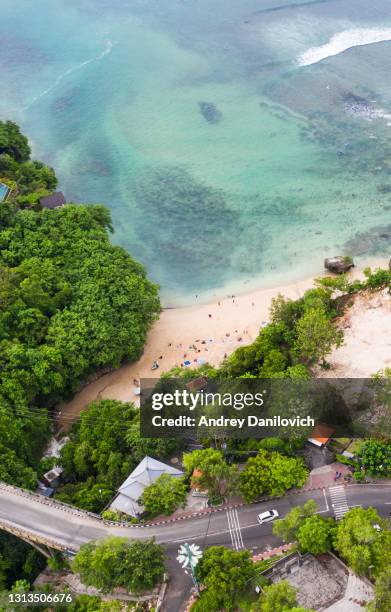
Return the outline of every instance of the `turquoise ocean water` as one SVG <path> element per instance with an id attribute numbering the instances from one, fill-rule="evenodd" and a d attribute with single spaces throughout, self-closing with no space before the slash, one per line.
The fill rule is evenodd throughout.
<path id="1" fill-rule="evenodd" d="M 171 305 L 200 300 L 292 280 L 321 271 L 324 256 L 348 252 L 359 258 L 388 254 L 391 232 L 391 81 L 388 73 L 391 60 L 391 8 L 388 0 L 320 0 L 312 2 L 285 0 L 36 0 L 2 0 L 0 28 L 0 118 L 17 120 L 33 142 L 34 154 L 54 166 L 68 200 L 106 203 L 112 211 L 116 241 L 144 263 L 151 277 L 160 283 L 164 302 Z M 301 65 L 300 56 L 309 49 L 330 43 L 333 50 L 350 45 L 358 38 L 364 43 L 309 65 Z M 384 29 L 384 42 L 364 44 L 378 28 Z"/>

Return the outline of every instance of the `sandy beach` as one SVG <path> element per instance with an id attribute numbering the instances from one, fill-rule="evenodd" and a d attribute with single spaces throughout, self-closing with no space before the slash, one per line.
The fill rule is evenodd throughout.
<path id="1" fill-rule="evenodd" d="M 237 348 L 250 343 L 256 338 L 260 328 L 268 322 L 271 300 L 280 293 L 291 299 L 296 299 L 302 296 L 306 290 L 314 286 L 314 279 L 311 277 L 296 283 L 256 291 L 246 294 L 223 299 L 215 303 L 163 310 L 159 319 L 148 334 L 144 352 L 140 360 L 131 364 L 127 364 L 87 385 L 69 402 L 63 404 L 59 407 L 58 422 L 62 429 L 66 430 L 88 404 L 96 400 L 106 398 L 137 402 L 138 398 L 135 392 L 137 385 L 133 382 L 143 378 L 158 377 L 175 366 L 189 361 L 190 365 L 182 367 L 193 367 L 204 361 L 216 365 Z M 354 268 L 350 274 L 350 278 L 363 278 L 362 268 Z M 156 371 L 151 370 L 154 360 L 160 365 Z M 376 266 L 385 266 L 385 261 L 376 261 Z"/>
<path id="2" fill-rule="evenodd" d="M 391 296 L 388 292 L 388 288 L 377 292 L 365 292 L 356 296 L 353 304 L 337 322 L 344 334 L 344 341 L 342 346 L 333 350 L 327 359 L 331 367 L 326 372 L 322 371 L 317 372 L 317 377 L 356 378 L 366 378 L 382 369 L 391 367 Z"/>

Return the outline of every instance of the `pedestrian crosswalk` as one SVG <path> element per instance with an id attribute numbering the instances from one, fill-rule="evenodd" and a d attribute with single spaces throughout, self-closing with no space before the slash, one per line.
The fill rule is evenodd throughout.
<path id="1" fill-rule="evenodd" d="M 338 485 L 329 487 L 329 492 L 336 521 L 342 519 L 345 514 L 349 511 L 349 507 L 347 502 L 346 491 L 345 487 L 342 485 Z"/>
<path id="2" fill-rule="evenodd" d="M 240 524 L 239 521 L 238 513 L 236 508 L 232 508 L 227 510 L 227 516 L 228 526 L 231 538 L 232 547 L 236 550 L 244 549 L 244 545 L 242 537 Z"/>

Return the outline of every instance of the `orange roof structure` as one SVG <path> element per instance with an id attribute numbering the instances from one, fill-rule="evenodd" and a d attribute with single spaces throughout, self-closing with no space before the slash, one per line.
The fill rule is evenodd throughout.
<path id="1" fill-rule="evenodd" d="M 329 440 L 334 432 L 334 429 L 329 426 L 325 424 L 318 423 L 315 428 L 312 437 L 308 439 L 308 443 L 309 442 L 317 446 L 324 446 Z"/>
<path id="2" fill-rule="evenodd" d="M 206 492 L 207 490 L 200 487 L 198 483 L 199 480 L 202 475 L 202 471 L 197 468 L 196 467 L 193 471 L 191 479 L 191 489 L 193 490 Z"/>

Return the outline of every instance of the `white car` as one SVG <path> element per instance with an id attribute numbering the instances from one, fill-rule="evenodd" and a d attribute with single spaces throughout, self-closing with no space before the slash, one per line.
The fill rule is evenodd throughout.
<path id="1" fill-rule="evenodd" d="M 259 514 L 257 518 L 258 518 L 258 522 L 261 524 L 272 521 L 279 517 L 279 514 L 277 510 L 273 509 L 272 509 Z"/>

